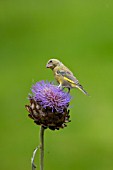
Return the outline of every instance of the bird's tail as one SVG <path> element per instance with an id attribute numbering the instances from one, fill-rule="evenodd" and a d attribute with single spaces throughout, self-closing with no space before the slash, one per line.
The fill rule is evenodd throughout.
<path id="1" fill-rule="evenodd" d="M 77 88 L 84 93 L 84 94 L 89 96 L 89 95 L 84 89 L 82 85 L 78 84 L 77 83 L 76 88 Z"/>

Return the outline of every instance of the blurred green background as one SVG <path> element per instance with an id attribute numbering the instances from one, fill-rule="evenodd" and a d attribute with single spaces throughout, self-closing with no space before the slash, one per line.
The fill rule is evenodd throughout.
<path id="1" fill-rule="evenodd" d="M 75 0 L 59 0 L 55 1 L 49 0 L 46 1 L 26 0 L 15 1 L 11 0 L 0 0 L 0 71 L 1 75 L 0 92 L 0 101 L 1 105 L 0 112 L 0 169 L 5 170 L 30 170 L 31 168 L 30 162 L 33 150 L 39 143 L 39 127 L 34 124 L 33 121 L 28 118 L 28 114 L 24 106 L 30 102 L 27 99 L 28 94 L 33 83 L 42 80 L 54 80 L 51 70 L 45 68 L 46 62 L 51 58 L 56 58 L 60 60 L 72 70 L 81 83 L 91 96 L 92 97 L 87 97 L 78 90 L 74 89 L 71 92 L 73 99 L 71 103 L 71 118 L 72 122 L 68 124 L 68 127 L 63 130 L 55 131 L 46 130 L 45 135 L 45 170 L 71 170 L 113 170 L 113 1 L 111 0 Z M 39 164 L 39 154 L 37 154 L 36 163 Z"/>

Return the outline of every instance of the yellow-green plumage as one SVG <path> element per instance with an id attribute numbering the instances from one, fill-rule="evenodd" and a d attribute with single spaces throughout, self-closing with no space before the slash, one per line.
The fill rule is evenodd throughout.
<path id="1" fill-rule="evenodd" d="M 79 84 L 79 82 L 70 70 L 63 64 L 58 60 L 56 59 L 53 59 L 49 60 L 46 66 L 47 68 L 51 68 L 53 70 L 55 78 L 59 84 L 59 87 L 65 87 L 69 89 L 70 90 L 72 88 L 77 88 L 83 92 L 83 93 L 87 95 L 87 92 L 83 89 L 82 85 Z"/>

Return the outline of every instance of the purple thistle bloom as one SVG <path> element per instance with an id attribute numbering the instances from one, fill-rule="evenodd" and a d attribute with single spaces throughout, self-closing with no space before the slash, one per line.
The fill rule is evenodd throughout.
<path id="1" fill-rule="evenodd" d="M 26 108 L 29 113 L 29 117 L 34 120 L 34 122 L 38 125 L 43 125 L 44 128 L 48 128 L 52 130 L 63 128 L 67 126 L 66 124 L 69 122 L 70 122 L 70 116 L 69 114 L 70 110 L 68 110 L 69 103 L 71 99 L 71 98 L 70 94 L 65 92 L 58 87 L 48 82 L 47 82 L 42 81 L 38 82 L 34 85 L 33 85 L 31 89 L 33 94 L 32 96 L 29 96 L 30 105 L 25 105 Z"/>
<path id="2" fill-rule="evenodd" d="M 38 82 L 34 85 L 32 87 L 33 99 L 41 105 L 44 109 L 49 108 L 53 109 L 52 110 L 52 112 L 53 112 L 57 111 L 55 112 L 63 113 L 63 110 L 68 107 L 69 103 L 71 99 L 71 98 L 70 94 L 65 92 L 59 88 L 59 87 L 52 84 L 48 82 L 45 83 L 44 81 L 39 81 L 41 82 Z"/>

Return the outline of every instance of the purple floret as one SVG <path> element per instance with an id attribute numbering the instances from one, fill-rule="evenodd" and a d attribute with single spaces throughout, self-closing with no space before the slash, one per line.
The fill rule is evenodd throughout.
<path id="1" fill-rule="evenodd" d="M 62 113 L 65 108 L 67 108 L 71 99 L 71 98 L 70 94 L 65 92 L 59 88 L 59 87 L 52 84 L 48 82 L 41 81 L 39 82 L 38 82 L 34 85 L 32 87 L 32 92 L 34 97 L 33 97 L 35 101 L 37 101 L 42 107 L 46 109 L 48 107 L 52 109 L 52 112 L 56 111 L 60 113 Z"/>

